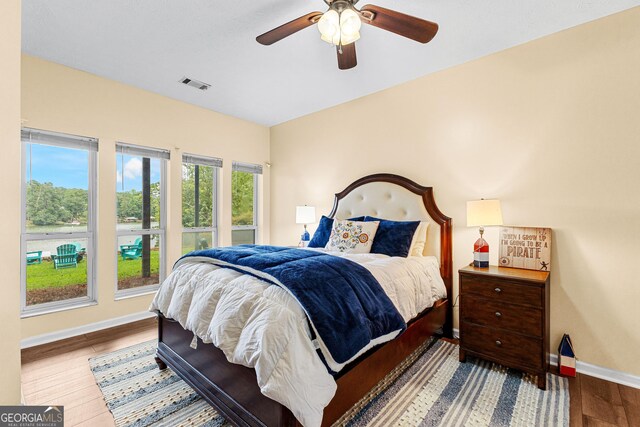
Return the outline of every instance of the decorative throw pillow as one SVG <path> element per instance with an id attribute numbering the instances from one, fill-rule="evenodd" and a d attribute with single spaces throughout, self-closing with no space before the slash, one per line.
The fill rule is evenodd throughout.
<path id="1" fill-rule="evenodd" d="M 409 256 L 423 256 L 425 246 L 427 240 L 429 223 L 425 221 L 422 221 L 416 230 L 413 238 L 409 252 Z"/>
<path id="2" fill-rule="evenodd" d="M 323 215 L 320 220 L 317 228 L 313 236 L 308 245 L 308 247 L 313 248 L 322 248 L 326 247 L 330 237 L 334 221 L 334 218 L 329 218 Z M 356 221 L 364 221 L 364 216 L 359 217 L 351 218 L 351 220 Z"/>
<path id="3" fill-rule="evenodd" d="M 384 254 L 389 256 L 406 257 L 409 255 L 412 241 L 415 233 L 421 221 L 397 221 L 385 220 L 372 217 L 366 216 L 364 221 L 379 221 L 379 226 L 371 250 L 372 253 Z"/>
<path id="4" fill-rule="evenodd" d="M 328 244 L 327 243 L 326 249 L 348 253 L 370 253 L 379 223 L 378 221 L 364 222 L 348 220 L 335 220 L 332 229 Z"/>

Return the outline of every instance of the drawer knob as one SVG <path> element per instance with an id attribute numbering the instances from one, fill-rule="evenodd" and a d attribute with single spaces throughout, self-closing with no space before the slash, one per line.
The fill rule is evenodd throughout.
<path id="1" fill-rule="evenodd" d="M 495 342 L 497 346 L 501 346 L 502 344 L 503 343 L 499 340 L 495 340 L 497 341 Z"/>
<path id="2" fill-rule="evenodd" d="M 501 288 L 497 287 L 493 290 L 497 293 L 498 293 L 502 292 Z"/>
<path id="3" fill-rule="evenodd" d="M 498 319 L 499 318 L 502 316 L 501 312 L 497 311 L 496 313 L 495 311 L 495 315 Z"/>

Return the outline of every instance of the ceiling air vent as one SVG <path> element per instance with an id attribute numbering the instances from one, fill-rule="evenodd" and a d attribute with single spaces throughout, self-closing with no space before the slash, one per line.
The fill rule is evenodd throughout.
<path id="1" fill-rule="evenodd" d="M 184 77 L 179 81 L 182 83 L 188 86 L 193 87 L 200 90 L 205 91 L 209 89 L 211 85 L 198 80 L 192 79 L 185 77 Z"/>

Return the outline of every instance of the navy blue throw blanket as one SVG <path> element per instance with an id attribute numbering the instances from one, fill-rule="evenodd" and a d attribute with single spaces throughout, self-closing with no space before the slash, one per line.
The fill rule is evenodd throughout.
<path id="1" fill-rule="evenodd" d="M 207 257 L 230 264 L 224 266 L 268 281 L 276 285 L 282 285 L 297 299 L 306 313 L 316 332 L 326 347 L 334 361 L 341 364 L 349 361 L 373 341 L 388 334 L 406 329 L 406 324 L 401 316 L 378 282 L 367 269 L 352 261 L 320 252 L 272 246 L 242 245 L 231 247 L 195 251 L 184 255 L 181 259 L 192 257 Z M 276 281 L 255 272 L 266 274 Z"/>

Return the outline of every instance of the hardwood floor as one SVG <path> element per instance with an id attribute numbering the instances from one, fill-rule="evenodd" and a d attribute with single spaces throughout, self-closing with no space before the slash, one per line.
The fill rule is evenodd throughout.
<path id="1" fill-rule="evenodd" d="M 100 391 L 89 368 L 88 359 L 92 357 L 155 338 L 157 334 L 156 319 L 146 320 L 23 350 L 22 355 L 22 390 L 24 402 L 28 404 L 56 405 L 65 405 L 65 426 L 109 427 L 114 426 L 114 421 L 104 402 Z M 571 426 L 595 427 L 614 426 L 640 427 L 640 390 L 584 375 L 578 374 L 578 377 L 569 381 L 571 402 L 570 412 Z"/>
<path id="2" fill-rule="evenodd" d="M 22 350 L 22 386 L 23 400 L 26 404 L 45 405 L 64 405 L 65 419 L 65 426 L 109 427 L 114 425 L 113 417 L 107 408 L 100 391 L 89 368 L 88 359 L 95 356 L 117 350 L 137 343 L 157 338 L 157 324 L 155 318 L 141 321 L 56 342 Z"/>
<path id="3" fill-rule="evenodd" d="M 598 426 L 624 426 L 635 427 L 640 426 L 640 389 L 637 389 L 596 378 L 578 374 L 577 378 L 571 381 L 570 393 L 571 399 L 571 426 L 582 426 L 587 427 Z"/>

